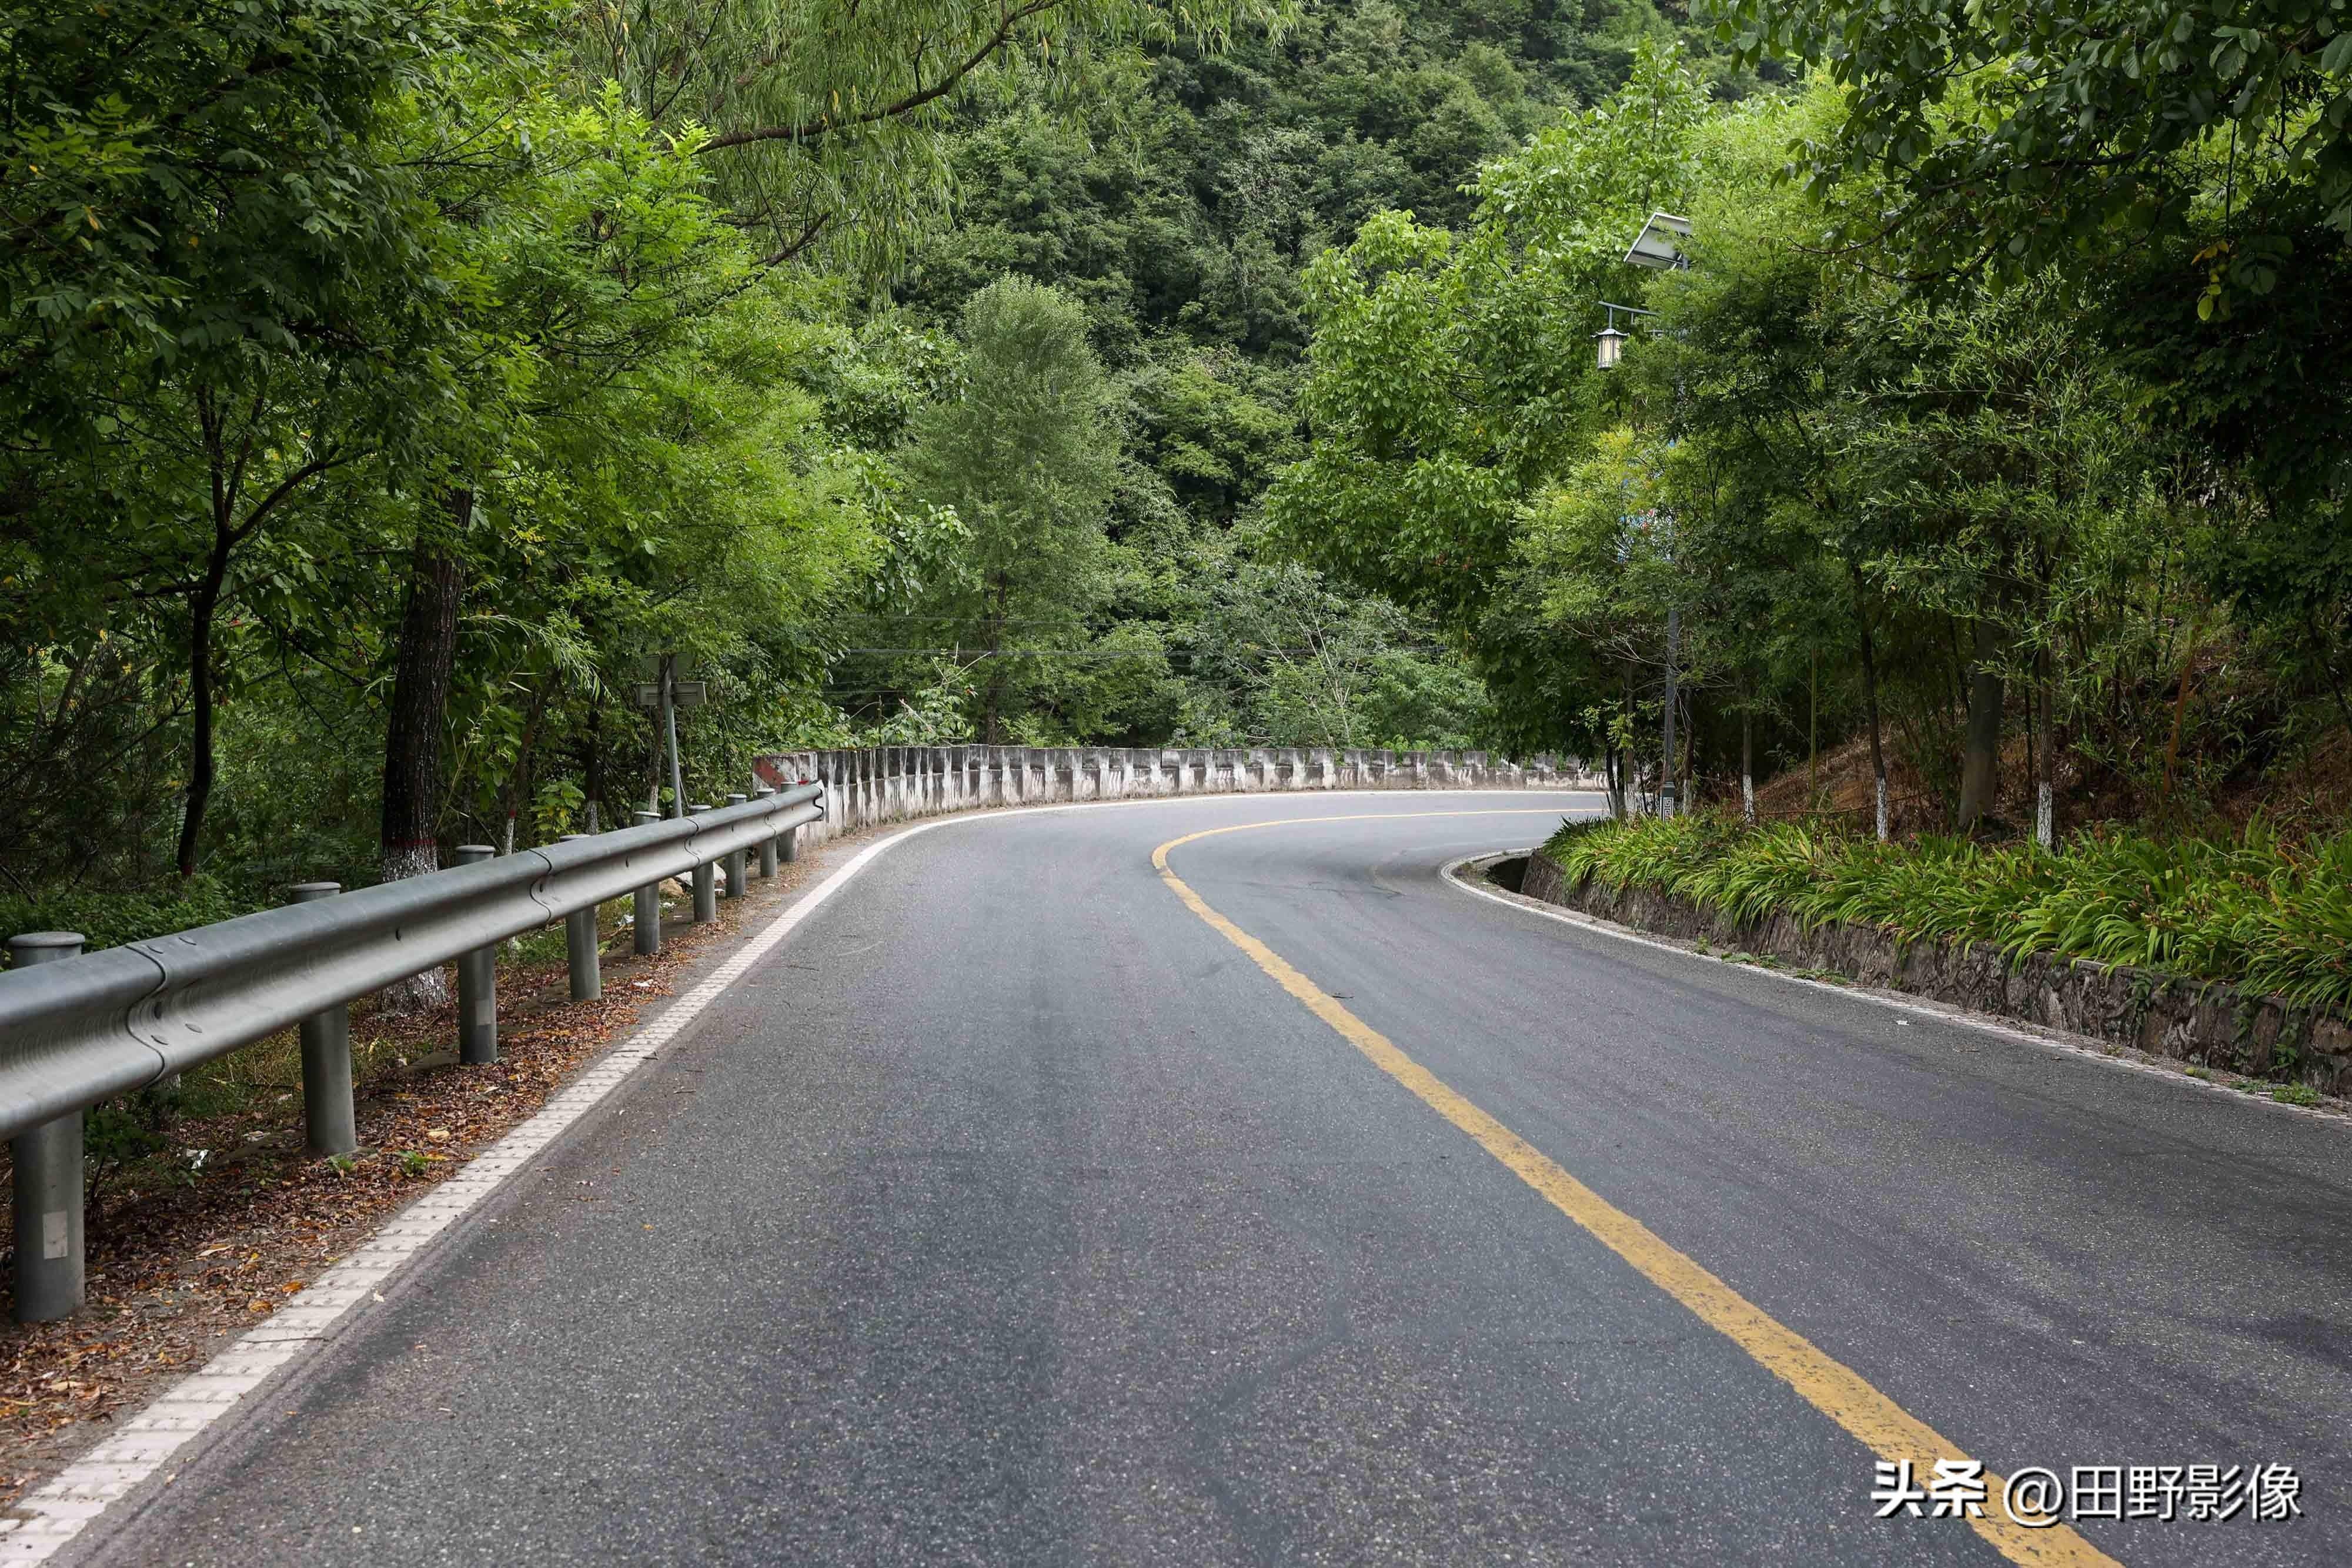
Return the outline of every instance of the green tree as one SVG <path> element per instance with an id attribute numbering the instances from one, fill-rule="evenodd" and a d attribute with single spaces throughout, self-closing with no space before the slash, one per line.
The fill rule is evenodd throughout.
<path id="1" fill-rule="evenodd" d="M 1087 341 L 1084 309 L 1055 289 L 1010 277 L 974 295 L 964 313 L 962 336 L 967 353 L 960 392 L 918 415 L 906 466 L 915 494 L 955 511 L 971 532 L 957 573 L 929 597 L 930 611 L 962 656 L 982 660 L 980 728 L 986 743 L 1001 743 L 1021 676 L 1034 679 L 1042 662 L 1074 652 L 1103 585 L 1106 514 L 1120 469 L 1120 435 L 1113 418 L 1111 384 Z"/>

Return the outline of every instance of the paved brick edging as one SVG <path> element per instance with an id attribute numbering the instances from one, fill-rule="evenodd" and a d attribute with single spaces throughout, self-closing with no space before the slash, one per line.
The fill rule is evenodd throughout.
<path id="1" fill-rule="evenodd" d="M 1557 864 L 1538 852 L 1528 855 L 1519 891 L 1528 896 L 1637 929 L 1763 956 L 1985 1013 L 2053 1027 L 2171 1058 L 2262 1077 L 2303 1082 L 2326 1094 L 2352 1094 L 2352 1025 L 2332 1014 L 2246 993 L 2225 983 L 2190 981 L 2153 970 L 2040 954 L 2011 961 L 1990 945 L 1939 939 L 1905 944 L 1880 928 L 1834 922 L 1810 928 L 1785 913 L 1744 924 L 1685 898 L 1646 890 L 1615 891 L 1589 881 L 1574 886 Z"/>

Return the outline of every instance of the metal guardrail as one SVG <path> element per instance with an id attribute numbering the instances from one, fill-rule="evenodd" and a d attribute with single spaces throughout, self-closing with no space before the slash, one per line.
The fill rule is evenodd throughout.
<path id="1" fill-rule="evenodd" d="M 498 942 L 685 875 L 696 881 L 695 918 L 715 917 L 714 866 L 726 862 L 730 894 L 743 892 L 748 850 L 770 870 L 778 837 L 824 816 L 822 784 L 809 783 L 677 819 L 656 820 L 330 897 L 309 883 L 289 905 L 95 953 L 60 957 L 56 939 L 20 947 L 20 967 L 0 974 L 0 1134 L 15 1144 L 17 1317 L 27 1322 L 66 1314 L 82 1301 L 80 1114 L 97 1102 L 134 1091 L 300 1023 L 305 1026 L 306 1103 L 314 1149 L 349 1153 L 350 1085 L 346 1053 L 337 1108 L 331 1086 L 315 1082 L 310 1038 L 325 1017 L 395 981 L 460 959 L 459 1031 L 463 1061 L 495 1061 L 494 967 L 484 961 Z M 596 944 L 572 941 L 574 994 L 593 989 Z M 640 923 L 650 903 L 658 943 L 658 902 L 638 899 Z M 341 1136 L 320 1134 L 340 1110 Z"/>

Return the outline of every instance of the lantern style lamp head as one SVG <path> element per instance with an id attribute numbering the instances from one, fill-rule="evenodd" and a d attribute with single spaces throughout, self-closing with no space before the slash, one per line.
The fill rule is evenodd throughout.
<path id="1" fill-rule="evenodd" d="M 1620 361 L 1626 335 L 1615 328 L 1613 322 L 1595 336 L 1598 368 L 1604 371 L 1614 368 Z"/>

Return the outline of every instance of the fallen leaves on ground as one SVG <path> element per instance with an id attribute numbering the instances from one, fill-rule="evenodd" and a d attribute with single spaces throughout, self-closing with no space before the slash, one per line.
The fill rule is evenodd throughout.
<path id="1" fill-rule="evenodd" d="M 361 1085 L 357 1108 L 361 1152 L 336 1164 L 306 1153 L 298 1084 L 238 1114 L 173 1124 L 171 1149 L 111 1175 L 87 1209 L 87 1307 L 73 1318 L 42 1325 L 0 1322 L 0 1508 L 5 1508 L 103 1437 L 116 1415 L 132 1413 L 298 1291 L 390 1217 L 529 1116 L 634 1022 L 642 1005 L 670 994 L 677 979 L 802 880 L 807 862 L 782 866 L 777 881 L 755 883 L 743 904 L 722 903 L 718 926 L 666 925 L 662 954 L 637 959 L 624 938 L 605 950 L 604 998 L 572 1003 L 562 960 L 499 968 L 499 1062 L 482 1067 L 454 1065 L 455 1006 L 410 1017 L 368 1014 L 354 1005 L 353 1030 L 396 1041 L 395 1068 Z M 0 1279 L 13 1279 L 13 1237 L 6 1206 L 0 1206 Z"/>

